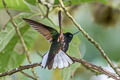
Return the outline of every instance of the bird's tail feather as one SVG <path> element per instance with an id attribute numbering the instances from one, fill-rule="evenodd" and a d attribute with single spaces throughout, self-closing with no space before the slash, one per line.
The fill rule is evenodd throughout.
<path id="1" fill-rule="evenodd" d="M 47 65 L 49 69 L 53 68 L 53 69 L 60 68 L 60 69 L 63 68 L 68 67 L 71 63 L 72 65 L 73 61 L 66 53 L 61 50 L 54 56 L 53 60 L 52 58 L 52 63 L 51 64 L 47 63 L 49 52 L 46 53 L 43 57 L 42 64 L 41 65 L 44 69 L 46 66 Z M 53 66 L 50 68 L 49 67 L 49 66 Z M 50 60 L 49 62 L 51 62 Z"/>
<path id="2" fill-rule="evenodd" d="M 47 61 L 48 59 L 49 51 L 43 56 L 42 63 L 41 64 L 42 68 L 46 68 Z"/>

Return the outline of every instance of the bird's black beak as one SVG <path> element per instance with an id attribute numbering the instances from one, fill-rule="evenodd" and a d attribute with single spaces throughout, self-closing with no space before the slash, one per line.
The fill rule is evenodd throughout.
<path id="1" fill-rule="evenodd" d="M 81 31 L 78 31 L 76 32 L 72 34 L 75 35 L 79 33 Z"/>

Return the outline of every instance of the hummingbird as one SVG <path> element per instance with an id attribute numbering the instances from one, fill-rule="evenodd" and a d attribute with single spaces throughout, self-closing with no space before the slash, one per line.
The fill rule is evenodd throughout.
<path id="1" fill-rule="evenodd" d="M 79 32 L 77 32 L 73 34 L 69 32 L 63 33 L 62 29 L 61 28 L 61 18 L 59 18 L 60 22 L 59 20 L 60 32 L 60 33 L 55 29 L 50 27 L 50 26 L 45 25 L 36 21 L 29 19 L 23 18 L 23 20 L 27 22 L 32 27 L 45 37 L 51 44 L 49 51 L 44 54 L 43 57 L 41 64 L 42 68 L 44 68 L 48 67 L 48 69 L 54 69 L 58 68 L 61 69 L 67 67 L 71 64 L 74 63 L 74 60 L 66 53 L 69 47 L 69 43 L 70 43 L 73 37 L 73 35 L 77 34 Z"/>

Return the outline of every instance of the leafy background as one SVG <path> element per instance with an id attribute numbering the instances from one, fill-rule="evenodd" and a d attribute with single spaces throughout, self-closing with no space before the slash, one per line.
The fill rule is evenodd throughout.
<path id="1" fill-rule="evenodd" d="M 120 53 L 120 39 L 119 35 L 120 33 L 119 20 L 120 12 L 119 10 L 120 6 L 120 1 L 118 0 L 63 0 L 65 5 L 70 7 L 68 7 L 68 9 L 73 16 L 74 16 L 77 21 L 89 34 L 91 36 L 98 42 L 99 42 L 107 54 L 116 65 L 119 64 L 120 56 L 119 51 Z M 50 11 L 49 15 L 50 19 L 46 18 L 43 18 L 46 12 L 46 7 L 42 5 L 37 3 L 36 0 L 5 0 L 7 6 L 14 18 L 14 20 L 19 28 L 21 33 L 30 52 L 30 57 L 32 61 L 32 63 L 41 61 L 41 56 L 39 55 L 43 55 L 47 50 L 49 50 L 50 45 L 44 37 L 34 30 L 27 24 L 22 20 L 23 17 L 28 18 L 36 20 L 52 27 L 58 30 L 59 30 L 57 17 L 57 13 L 58 9 L 54 8 L 51 8 Z M 2 0 L 0 0 L 0 72 L 4 72 L 12 69 L 17 67 L 21 65 L 28 64 L 24 51 L 22 47 L 18 36 L 17 35 L 13 26 L 9 20 L 9 17 L 5 11 L 3 7 Z M 76 63 L 67 68 L 66 68 L 62 70 L 55 69 L 57 70 L 50 70 L 50 71 L 46 69 L 45 70 L 39 67 L 35 68 L 35 71 L 41 80 L 95 80 L 97 79 L 92 78 L 95 74 L 90 71 L 86 69 L 81 65 L 77 63 Z M 75 35 L 71 43 L 70 44 L 69 50 L 67 52 L 69 55 L 80 58 L 83 58 L 88 61 L 97 65 L 103 66 L 104 67 L 108 66 L 104 59 L 102 58 L 100 54 L 92 44 L 88 42 L 84 36 L 80 33 L 76 35 Z M 69 32 L 73 33 L 78 31 L 77 29 L 67 17 L 63 14 L 63 28 L 64 32 Z M 16 73 L 11 76 L 8 76 L 0 78 L 0 80 L 32 80 L 20 73 Z M 55 5 L 59 5 L 58 0 L 53 0 Z M 32 75 L 32 74 L 30 70 L 26 70 L 24 71 Z M 101 79 L 104 80 L 109 80 L 108 78 L 106 79 Z M 52 3 L 52 0 L 48 3 Z M 73 75 L 72 79 L 71 79 L 71 75 Z M 94 2 L 99 2 L 97 3 Z"/>

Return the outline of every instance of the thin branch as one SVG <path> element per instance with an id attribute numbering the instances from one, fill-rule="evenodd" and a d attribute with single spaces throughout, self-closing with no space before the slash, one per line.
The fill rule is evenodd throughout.
<path id="1" fill-rule="evenodd" d="M 43 13 L 41 14 L 45 17 L 42 19 L 47 18 L 49 21 L 50 22 L 56 27 L 58 27 L 49 17 L 48 15 L 46 18 L 46 15 L 42 9 L 39 4 L 38 5 L 39 7 L 41 12 Z M 46 6 L 47 4 L 42 3 L 41 0 L 37 0 L 35 1 L 43 5 L 47 8 L 48 8 L 50 7 Z M 47 11 L 45 12 L 49 14 L 49 12 Z M 57 5 L 56 7 L 58 7 Z M 51 5 L 52 5 L 52 4 L 51 3 Z"/>
<path id="2" fill-rule="evenodd" d="M 120 77 L 119 79 L 117 75 L 106 70 L 99 66 L 94 65 L 90 63 L 89 63 L 86 61 L 82 59 L 78 59 L 74 57 L 71 58 L 76 62 L 81 63 L 84 67 L 96 70 L 97 71 L 110 77 L 116 80 L 120 80 Z M 14 73 L 19 72 L 26 69 L 37 67 L 41 65 L 41 63 L 36 63 L 32 64 L 21 66 L 17 68 L 11 70 L 3 73 L 0 73 L 0 77 L 1 77 L 14 74 Z"/>
<path id="3" fill-rule="evenodd" d="M 86 61 L 82 59 L 78 59 L 73 57 L 71 58 L 76 62 L 77 62 L 81 63 L 84 67 L 95 70 L 108 76 L 109 77 L 110 77 L 116 80 L 120 80 L 119 76 L 118 78 L 116 74 L 115 76 L 115 74 L 108 71 L 99 66 L 97 66 L 93 64 L 91 64 Z"/>
<path id="4" fill-rule="evenodd" d="M 22 71 L 20 71 L 21 73 L 27 77 L 32 79 L 35 80 L 37 79 L 32 76 Z"/>
<path id="5" fill-rule="evenodd" d="M 48 18 L 50 6 L 51 6 L 53 5 L 45 2 L 40 1 L 42 0 L 37 0 L 38 2 L 39 3 L 40 3 L 45 6 L 47 10 L 46 9 L 46 13 L 44 17 L 45 19 L 45 17 Z M 43 13 L 43 12 L 42 11 L 42 13 Z"/>
<path id="6" fill-rule="evenodd" d="M 63 41 L 64 39 L 64 37 L 62 29 L 62 15 L 61 10 L 59 10 L 58 15 L 59 24 L 60 30 L 60 34 L 58 38 L 58 41 Z"/>
<path id="7" fill-rule="evenodd" d="M 63 36 L 62 27 L 62 14 L 60 9 L 58 13 L 58 18 L 60 30 L 60 35 Z"/>
<path id="8" fill-rule="evenodd" d="M 29 63 L 31 64 L 32 63 L 30 59 L 29 52 L 26 46 L 23 38 L 20 32 L 18 27 L 14 21 L 12 16 L 8 10 L 7 6 L 4 0 L 2 0 L 2 2 L 7 13 L 10 17 L 11 23 L 12 23 L 14 28 L 15 28 L 17 34 L 20 39 L 21 42 L 25 52 L 26 52 L 26 56 Z M 33 68 L 32 67 L 32 72 L 35 77 L 37 78 L 36 74 L 35 73 Z"/>
<path id="9" fill-rule="evenodd" d="M 14 74 L 14 73 L 19 72 L 23 70 L 32 68 L 42 65 L 39 63 L 36 63 L 32 64 L 21 66 L 17 68 L 11 70 L 3 73 L 0 73 L 0 77 L 1 77 Z"/>
<path id="10" fill-rule="evenodd" d="M 61 10 L 59 10 L 58 14 L 58 18 L 60 30 L 62 30 L 62 27 L 61 29 L 62 25 L 62 19 Z"/>
<path id="11" fill-rule="evenodd" d="M 37 0 L 36 2 L 40 3 L 45 6 L 50 8 L 53 7 L 54 8 L 59 7 L 59 5 L 46 2 L 45 1 Z"/>
<path id="12" fill-rule="evenodd" d="M 80 26 L 81 25 L 76 22 L 76 21 L 70 14 L 66 9 L 62 0 L 59 0 L 61 6 L 65 13 L 74 24 L 81 32 L 87 39 L 89 41 L 96 47 L 104 58 L 113 69 L 116 73 L 117 74 L 120 76 L 120 74 L 117 69 L 109 58 L 101 47 L 94 39 L 89 36 L 87 32 L 85 32 L 85 30 Z"/>

